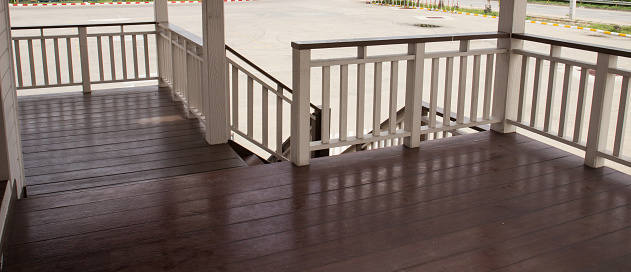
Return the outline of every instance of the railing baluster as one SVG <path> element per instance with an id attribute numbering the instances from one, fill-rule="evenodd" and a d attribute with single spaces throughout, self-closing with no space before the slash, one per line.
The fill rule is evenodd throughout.
<path id="1" fill-rule="evenodd" d="M 630 106 L 630 96 L 629 94 L 630 90 L 629 77 L 624 77 L 622 82 L 620 99 L 619 102 L 619 108 L 618 112 L 616 128 L 614 144 L 613 152 L 613 156 L 620 157 L 622 154 L 622 150 L 624 150 L 624 143 L 626 138 L 625 136 L 628 125 L 628 110 Z"/>
<path id="2" fill-rule="evenodd" d="M 80 53 L 81 67 L 82 81 L 83 93 L 87 93 L 91 92 L 90 72 L 87 36 L 87 28 L 84 26 L 78 28 L 79 38 Z"/>
<path id="3" fill-rule="evenodd" d="M 438 86 L 440 70 L 440 58 L 433 58 L 432 61 L 431 77 L 430 90 L 430 98 L 429 119 L 429 124 L 428 124 L 430 128 L 435 128 L 437 123 L 437 116 Z"/>
<path id="4" fill-rule="evenodd" d="M 457 123 L 461 124 L 464 123 L 465 111 L 465 105 L 467 82 L 468 58 L 467 56 L 461 56 L 460 59 L 459 87 L 457 107 Z M 460 43 L 460 51 L 465 52 L 469 51 L 470 45 L 470 40 L 462 40 Z"/>
<path id="5" fill-rule="evenodd" d="M 445 90 L 444 99 L 443 122 L 443 126 L 451 126 L 451 107 L 452 101 L 453 83 L 454 57 L 449 57 L 446 59 L 445 80 Z M 447 131 L 443 132 L 443 137 L 447 137 L 448 132 Z"/>
<path id="6" fill-rule="evenodd" d="M 238 108 L 239 110 L 238 101 L 238 96 L 239 98 L 238 89 L 239 84 L 238 77 L 238 68 L 234 66 L 232 66 L 232 74 L 231 72 L 232 80 L 232 125 L 237 128 L 238 128 L 239 124 L 239 119 Z"/>
<path id="7" fill-rule="evenodd" d="M 550 125 L 553 116 L 552 112 L 552 108 L 554 103 L 554 97 L 555 99 L 554 91 L 556 86 L 557 74 L 558 63 L 551 60 L 549 70 L 548 85 L 546 103 L 545 117 L 544 122 L 544 132 L 550 132 Z M 561 56 L 561 47 L 552 45 L 551 47 L 550 54 L 551 57 L 557 57 L 557 58 Z"/>
<path id="8" fill-rule="evenodd" d="M 145 76 L 146 78 L 150 78 L 150 68 L 149 53 L 148 34 L 144 34 L 143 37 L 144 49 L 145 67 Z"/>
<path id="9" fill-rule="evenodd" d="M 346 141 L 348 134 L 348 65 L 341 65 L 340 68 L 340 131 L 339 129 L 340 137 L 340 141 Z"/>
<path id="10" fill-rule="evenodd" d="M 283 154 L 283 142 L 284 140 L 282 136 L 283 126 L 282 118 L 283 112 L 283 101 L 281 97 L 277 95 L 276 104 L 276 152 L 279 154 Z M 278 93 L 282 94 L 284 93 L 283 88 L 280 84 L 277 87 L 277 89 Z"/>
<path id="11" fill-rule="evenodd" d="M 59 47 L 59 40 L 60 39 L 56 38 L 52 41 L 54 41 L 54 46 L 55 60 L 56 76 L 57 80 L 57 84 L 61 84 L 62 83 L 61 72 L 60 56 Z"/>
<path id="12" fill-rule="evenodd" d="M 321 140 L 323 144 L 329 143 L 330 137 L 330 97 L 331 80 L 330 75 L 330 66 L 323 66 L 322 69 L 322 119 Z M 360 133 L 358 131 L 358 136 Z"/>
<path id="13" fill-rule="evenodd" d="M 14 40 L 14 48 L 16 60 L 16 67 L 17 79 L 18 87 L 21 87 L 25 85 L 23 85 L 22 64 L 21 60 L 20 45 L 19 40 Z"/>
<path id="14" fill-rule="evenodd" d="M 485 83 L 484 99 L 483 112 L 483 116 L 484 120 L 490 120 L 491 112 L 492 94 L 493 82 L 494 60 L 494 54 L 488 54 L 486 62 Z"/>
<path id="15" fill-rule="evenodd" d="M 362 63 L 363 64 L 358 64 L 357 79 L 357 105 L 356 128 L 356 135 L 358 139 L 362 139 L 364 136 L 365 108 L 366 79 L 366 65 Z M 367 46 L 358 46 L 358 58 L 363 59 L 367 57 Z"/>
<path id="16" fill-rule="evenodd" d="M 66 39 L 66 44 L 68 60 L 68 65 L 69 79 L 69 83 L 72 84 L 74 83 L 74 76 L 73 63 L 71 39 L 69 38 Z"/>
<path id="17" fill-rule="evenodd" d="M 537 59 L 536 62 L 535 67 L 534 82 L 532 99 L 531 110 L 530 123 L 530 127 L 536 127 L 537 121 L 539 101 L 539 96 L 541 85 L 541 78 L 543 71 L 542 67 L 543 65 L 543 59 Z"/>
<path id="18" fill-rule="evenodd" d="M 99 69 L 100 81 L 104 81 L 104 67 L 103 54 L 102 41 L 101 36 L 97 36 L 96 39 L 97 43 L 98 59 L 98 65 Z"/>
<path id="19" fill-rule="evenodd" d="M 114 80 L 116 80 L 115 56 L 114 51 L 114 45 L 113 36 L 109 36 L 109 40 L 110 56 L 111 75 L 111 79 Z"/>
<path id="20" fill-rule="evenodd" d="M 31 39 L 30 38 L 27 42 L 28 47 L 29 61 L 30 68 L 31 86 L 36 86 L 36 75 L 35 70 L 34 57 L 33 40 Z"/>
<path id="21" fill-rule="evenodd" d="M 588 83 L 588 75 L 589 69 L 582 68 L 580 77 L 577 102 L 577 107 L 575 121 L 573 138 L 573 142 L 580 143 L 582 138 L 582 134 L 584 122 L 583 121 L 585 109 L 585 99 Z"/>
<path id="22" fill-rule="evenodd" d="M 560 113 L 558 133 L 558 136 L 563 138 L 565 135 L 568 118 L 569 106 L 568 102 L 570 94 L 573 76 L 573 66 L 571 65 L 565 64 L 564 76 L 562 93 Z"/>
<path id="23" fill-rule="evenodd" d="M 268 120 L 269 116 L 268 111 L 269 111 L 268 106 L 269 108 L 268 102 L 269 90 L 265 87 L 263 85 L 262 90 L 262 139 L 262 143 L 264 146 L 268 146 L 268 142 L 269 142 L 268 138 L 269 130 Z"/>
<path id="24" fill-rule="evenodd" d="M 122 69 L 123 79 L 126 80 L 128 79 L 127 68 L 126 51 L 126 47 L 124 31 L 124 27 L 122 25 L 121 27 L 120 43 L 121 45 L 121 59 Z"/>
<path id="25" fill-rule="evenodd" d="M 43 39 L 40 39 L 41 46 L 42 66 L 43 70 L 44 82 L 45 85 L 49 85 L 49 78 L 48 63 L 47 52 L 46 43 L 46 39 L 42 38 Z M 43 37 L 44 36 L 43 32 L 43 28 L 41 31 L 41 36 Z"/>
<path id="26" fill-rule="evenodd" d="M 137 35 L 132 35 L 132 52 L 133 56 L 134 74 L 134 79 L 135 79 L 139 78 L 139 74 L 138 69 L 139 71 L 138 63 L 138 59 L 137 40 Z M 186 55 L 186 46 L 184 48 L 185 53 Z M 183 43 L 186 45 L 186 43 L 186 42 Z"/>
<path id="27" fill-rule="evenodd" d="M 254 114 L 253 116 L 254 101 L 253 82 L 253 78 L 252 78 L 248 76 L 247 79 L 247 133 L 248 137 L 252 138 L 253 136 L 253 122 Z"/>
<path id="28" fill-rule="evenodd" d="M 398 108 L 397 104 L 398 92 L 398 75 L 399 61 L 391 61 L 390 85 L 390 98 L 389 109 L 390 109 L 389 116 L 389 133 L 393 135 L 396 131 L 397 115 Z"/>
<path id="29" fill-rule="evenodd" d="M 523 123 L 523 118 L 526 113 L 526 109 L 525 104 L 526 100 L 527 86 L 529 74 L 529 66 L 530 58 L 527 56 L 522 56 L 521 74 L 520 79 L 519 99 L 518 110 L 517 122 Z"/>
<path id="30" fill-rule="evenodd" d="M 381 113 L 381 106 L 382 84 L 382 75 L 383 71 L 382 62 L 377 62 L 379 63 L 375 63 L 374 70 L 374 86 L 373 109 L 373 135 L 377 137 L 380 133 Z"/>
<path id="31" fill-rule="evenodd" d="M 471 98 L 470 113 L 470 119 L 473 123 L 477 121 L 478 113 L 478 106 L 480 82 L 481 59 L 481 55 L 474 55 L 473 76 L 473 82 Z"/>

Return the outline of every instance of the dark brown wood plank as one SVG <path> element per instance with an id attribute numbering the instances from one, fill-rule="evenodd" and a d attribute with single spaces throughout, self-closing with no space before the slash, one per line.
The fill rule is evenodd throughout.
<path id="1" fill-rule="evenodd" d="M 206 173 L 199 177 L 180 177 L 174 181 L 159 181 L 149 184 L 131 184 L 127 186 L 83 191 L 79 194 L 73 192 L 73 197 L 63 195 L 38 197 L 36 201 L 23 201 L 15 207 L 17 213 L 81 204 L 110 199 L 115 196 L 122 197 L 131 197 L 143 194 L 186 188 L 186 186 L 196 186 L 201 183 L 216 180 L 222 182 L 230 180 L 232 185 L 222 190 L 232 189 L 234 192 L 252 190 L 276 184 L 285 185 L 293 182 L 283 177 L 289 175 L 296 179 L 316 180 L 332 176 L 326 169 L 332 165 L 339 165 L 343 162 L 345 167 L 336 174 L 351 175 L 360 173 L 364 170 L 361 166 L 377 169 L 387 169 L 393 165 L 401 163 L 395 159 L 404 154 L 409 154 L 411 162 L 415 160 L 422 161 L 431 160 L 437 155 L 446 153 L 455 155 L 483 151 L 493 147 L 509 148 L 522 143 L 532 142 L 532 139 L 516 135 L 500 135 L 496 133 L 480 133 L 461 137 L 447 138 L 421 144 L 422 153 L 402 147 L 396 147 L 380 150 L 376 152 L 370 151 L 346 154 L 342 157 L 338 156 L 314 159 L 308 168 L 297 168 L 288 163 L 279 163 L 267 165 L 264 171 L 257 167 L 251 167 L 218 173 Z M 174 145 L 152 147 L 152 149 L 163 150 Z M 458 144 L 471 143 L 470 147 L 464 148 Z M 253 183 L 248 180 L 255 177 L 259 182 Z M 269 180 L 269 184 L 263 183 L 263 179 Z"/>
<path id="2" fill-rule="evenodd" d="M 631 267 L 631 254 L 629 254 L 615 259 L 602 262 L 601 260 L 596 261 L 588 268 L 580 271 L 584 272 L 588 272 L 611 271 L 623 271 L 627 270 L 628 271 Z M 606 257 L 608 257 L 617 255 L 617 252 L 613 254 Z M 619 240 L 613 243 L 619 244 Z M 607 245 L 607 247 L 611 247 L 611 245 Z"/>

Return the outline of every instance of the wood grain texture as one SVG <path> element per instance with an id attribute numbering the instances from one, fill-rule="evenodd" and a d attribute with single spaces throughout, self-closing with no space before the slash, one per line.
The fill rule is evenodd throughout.
<path id="1" fill-rule="evenodd" d="M 324 158 L 312 159 L 309 167 L 296 167 L 290 162 L 175 177 L 158 180 L 34 197 L 18 202 L 7 259 L 6 271 L 114 271 L 160 271 L 164 270 L 187 271 L 381 271 L 474 268 L 481 271 L 496 268 L 519 270 L 572 270 L 589 269 L 598 265 L 611 268 L 624 266 L 630 251 L 628 247 L 631 199 L 629 176 L 608 168 L 594 169 L 584 167 L 581 158 L 520 135 L 486 132 L 420 143 L 420 148 L 410 149 L 401 146 Z"/>
<path id="2" fill-rule="evenodd" d="M 79 95 L 49 95 L 20 98 L 20 116 L 26 116 L 21 122 L 21 131 L 24 136 L 24 152 L 28 191 L 30 196 L 63 192 L 71 192 L 75 190 L 152 180 L 229 168 L 245 166 L 236 153 L 227 145 L 210 146 L 205 142 L 203 126 L 196 120 L 187 119 L 184 107 L 178 102 L 171 101 L 169 92 L 151 87 L 142 87 Z"/>

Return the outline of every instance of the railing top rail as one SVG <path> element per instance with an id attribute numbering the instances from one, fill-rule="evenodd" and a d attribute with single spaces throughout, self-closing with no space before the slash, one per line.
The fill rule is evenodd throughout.
<path id="1" fill-rule="evenodd" d="M 311 49 L 341 48 L 346 47 L 368 46 L 387 45 L 418 43 L 455 41 L 464 40 L 475 40 L 501 38 L 510 38 L 510 33 L 494 32 L 481 32 L 479 33 L 446 34 L 415 36 L 390 37 L 372 38 L 348 39 L 334 40 L 304 41 L 292 42 L 291 47 L 298 50 Z"/>
<path id="2" fill-rule="evenodd" d="M 79 24 L 57 25 L 33 26 L 12 26 L 10 30 L 21 30 L 42 29 L 53 29 L 66 28 L 89 27 L 101 27 L 116 26 L 139 25 L 154 25 L 157 23 L 153 21 L 145 21 L 143 22 L 137 22 L 115 23 L 111 23 L 89 24 Z"/>
<path id="3" fill-rule="evenodd" d="M 177 34 L 185 39 L 189 42 L 193 43 L 199 46 L 203 46 L 203 39 L 200 37 L 178 26 L 171 23 L 158 23 L 158 26 L 172 31 L 177 33 Z"/>
<path id="4" fill-rule="evenodd" d="M 230 46 L 226 45 L 226 50 L 227 50 L 240 59 L 268 78 L 286 90 L 291 93 L 293 92 L 292 89 L 287 86 L 279 80 L 274 77 L 258 66 L 230 47 Z"/>
<path id="5" fill-rule="evenodd" d="M 560 46 L 582 50 L 590 51 L 599 53 L 603 53 L 613 55 L 631 58 L 631 50 L 620 48 L 610 47 L 579 42 L 536 35 L 528 34 L 517 34 L 513 33 L 510 37 L 517 39 Z"/>

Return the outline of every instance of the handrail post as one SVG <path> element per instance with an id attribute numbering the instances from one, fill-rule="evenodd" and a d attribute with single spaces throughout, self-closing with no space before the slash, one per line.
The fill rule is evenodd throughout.
<path id="1" fill-rule="evenodd" d="M 203 75 L 203 85 L 202 92 L 205 93 L 205 102 L 206 132 L 206 140 L 211 145 L 227 143 L 230 137 L 229 118 L 229 101 L 228 86 L 226 80 L 226 60 L 224 18 L 224 1 L 202 1 L 203 47 L 204 64 Z"/>
<path id="2" fill-rule="evenodd" d="M 87 34 L 87 29 L 84 25 L 78 28 L 79 40 L 80 54 L 82 81 L 83 93 L 91 93 L 91 83 L 90 78 L 89 59 L 88 51 Z"/>
<path id="3" fill-rule="evenodd" d="M 163 45 L 161 41 L 163 39 L 160 35 L 160 27 L 156 24 L 156 41 L 158 69 L 158 87 L 166 87 L 169 85 L 165 82 L 166 76 L 166 71 L 164 71 L 166 67 L 165 60 L 164 56 L 165 50 Z M 154 19 L 156 23 L 165 23 L 168 22 L 168 0 L 154 0 Z"/>
<path id="4" fill-rule="evenodd" d="M 404 127 L 406 131 L 411 132 L 411 136 L 404 138 L 404 145 L 410 148 L 415 148 L 420 146 L 420 134 L 422 115 L 422 99 L 423 85 L 424 65 L 425 43 L 413 43 L 408 45 L 408 54 L 416 57 L 412 60 L 408 60 L 407 64 L 406 87 Z"/>
<path id="5" fill-rule="evenodd" d="M 594 92 L 592 102 L 588 132 L 585 160 L 585 165 L 595 168 L 604 166 L 604 158 L 598 156 L 598 152 L 606 150 L 608 136 L 615 79 L 615 74 L 608 73 L 610 68 L 616 68 L 618 57 L 603 53 L 598 53 L 594 86 Z"/>
<path id="6" fill-rule="evenodd" d="M 519 55 L 513 54 L 511 50 L 523 48 L 523 40 L 508 38 L 498 39 L 497 45 L 498 49 L 507 49 L 507 53 L 498 54 L 496 62 L 492 112 L 492 118 L 501 120 L 501 122 L 490 125 L 492 130 L 503 133 L 510 133 L 516 131 L 516 127 L 507 123 L 507 120 L 516 120 L 519 100 L 520 66 L 521 63 Z M 525 29 L 526 9 L 526 0 L 503 1 L 500 11 L 498 26 L 498 31 L 509 33 L 524 33 Z"/>
<path id="7" fill-rule="evenodd" d="M 293 89 L 291 109 L 291 161 L 298 166 L 308 165 L 310 158 L 310 133 L 309 129 L 310 123 L 310 71 L 311 49 L 301 50 L 293 47 L 292 51 Z"/>

